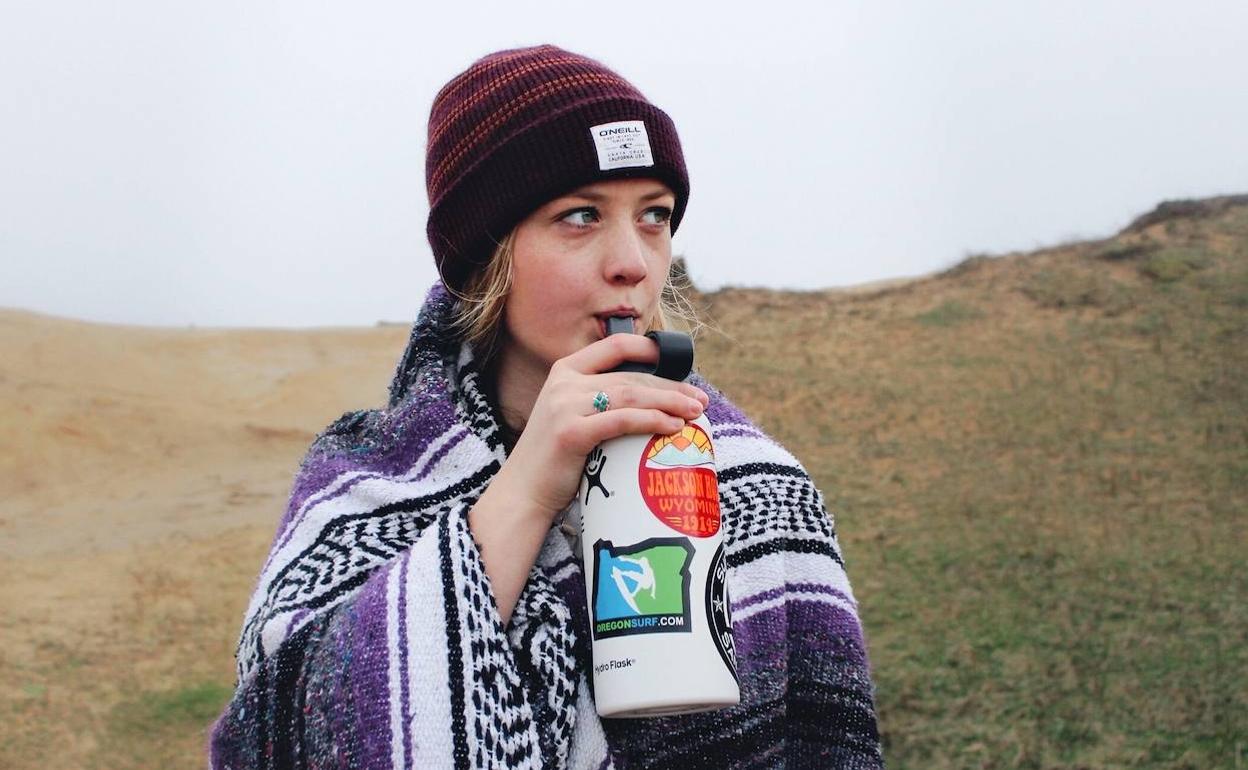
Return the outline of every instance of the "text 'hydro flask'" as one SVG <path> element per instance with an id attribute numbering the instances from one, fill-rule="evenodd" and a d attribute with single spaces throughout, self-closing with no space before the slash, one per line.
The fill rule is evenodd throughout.
<path id="1" fill-rule="evenodd" d="M 581 539 L 592 644 L 594 693 L 598 715 L 605 717 L 647 717 L 706 711 L 740 703 L 732 636 L 717 482 L 709 422 L 704 413 L 673 435 L 625 435 L 603 442 L 588 456 L 576 502 L 581 508 Z M 660 352 L 657 366 L 627 362 L 612 370 L 645 372 L 681 382 L 693 368 L 693 340 L 683 333 L 660 331 L 646 334 L 658 343 Z M 633 333 L 632 318 L 608 318 L 607 333 Z"/>

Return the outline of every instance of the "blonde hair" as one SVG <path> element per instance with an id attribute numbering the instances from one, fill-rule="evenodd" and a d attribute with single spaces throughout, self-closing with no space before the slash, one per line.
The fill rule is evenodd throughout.
<path id="1" fill-rule="evenodd" d="M 458 337 L 470 343 L 482 368 L 486 368 L 498 353 L 503 330 L 504 308 L 511 289 L 515 233 L 514 229 L 497 244 L 489 261 L 484 267 L 473 272 L 465 282 L 462 293 L 449 289 L 459 300 L 455 309 L 452 327 Z M 687 293 L 693 288 L 686 273 L 683 259 L 674 258 L 659 299 L 657 313 L 650 327 L 639 332 L 658 330 L 679 330 L 696 337 L 705 325 L 698 317 Z"/>

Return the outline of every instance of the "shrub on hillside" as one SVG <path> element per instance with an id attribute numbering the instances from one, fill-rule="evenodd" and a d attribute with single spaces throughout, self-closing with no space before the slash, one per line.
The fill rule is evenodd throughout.
<path id="1" fill-rule="evenodd" d="M 946 327 L 981 318 L 985 314 L 976 307 L 953 300 L 948 300 L 925 312 L 915 316 L 915 320 L 924 326 Z"/>
<path id="2" fill-rule="evenodd" d="M 1044 268 L 1030 275 L 1021 289 L 1023 293 L 1042 307 L 1063 309 L 1067 308 L 1090 307 L 1099 308 L 1109 315 L 1118 315 L 1134 306 L 1134 299 L 1129 289 L 1106 275 L 1096 272 L 1059 268 Z"/>
<path id="3" fill-rule="evenodd" d="M 1093 253 L 1095 258 L 1111 261 L 1124 261 L 1144 256 L 1156 250 L 1160 246 L 1156 242 L 1148 239 L 1138 240 L 1127 240 L 1111 239 Z"/>
<path id="4" fill-rule="evenodd" d="M 1208 266 L 1211 260 L 1209 255 L 1198 249 L 1190 247 L 1170 247 L 1154 253 L 1140 265 L 1139 269 L 1142 274 L 1156 281 L 1165 283 L 1180 280 L 1190 273 Z"/>

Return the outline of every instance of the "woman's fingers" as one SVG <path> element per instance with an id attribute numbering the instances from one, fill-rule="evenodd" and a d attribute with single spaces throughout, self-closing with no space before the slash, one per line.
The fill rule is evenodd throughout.
<path id="1" fill-rule="evenodd" d="M 621 435 L 646 434 L 669 434 L 679 431 L 686 423 L 698 417 L 704 410 L 702 402 L 679 391 L 628 385 L 607 391 L 611 406 L 604 412 L 589 411 L 585 416 L 575 420 L 564 437 L 573 446 L 586 451 L 601 442 Z"/>
<path id="2" fill-rule="evenodd" d="M 566 437 L 579 446 L 593 447 L 608 439 L 627 434 L 668 434 L 677 432 L 686 425 L 686 420 L 661 410 L 637 408 L 612 409 L 577 421 L 572 429 L 574 434 Z"/>
<path id="3" fill-rule="evenodd" d="M 700 416 L 709 401 L 707 394 L 692 384 L 672 381 L 645 373 L 608 371 L 623 361 L 657 362 L 658 344 L 642 335 L 616 334 L 598 341 L 556 362 L 552 367 L 534 410 L 553 430 L 551 437 L 562 450 L 572 455 L 583 455 L 601 441 L 627 434 L 668 433 L 680 430 L 686 422 Z M 600 412 L 597 392 L 606 393 L 609 407 Z"/>
<path id="4" fill-rule="evenodd" d="M 656 363 L 658 359 L 658 344 L 643 335 L 629 334 L 616 334 L 603 338 L 556 362 L 552 368 L 552 374 L 562 380 L 569 372 L 601 379 L 595 384 L 609 395 L 622 386 L 631 385 L 676 391 L 698 400 L 705 406 L 709 401 L 707 395 L 695 386 L 662 378 L 649 374 L 630 372 L 611 372 L 610 370 L 624 361 L 633 361 L 650 364 Z"/>
<path id="5" fill-rule="evenodd" d="M 602 391 L 608 395 L 610 410 L 630 408 L 656 409 L 684 419 L 693 419 L 703 412 L 704 405 L 701 400 L 683 389 L 640 385 L 631 382 L 603 385 Z M 592 408 L 592 395 L 586 402 L 587 407 Z M 683 383 L 667 383 L 671 385 L 680 385 Z M 685 387 L 696 390 L 692 385 Z M 587 414 L 594 413 L 587 410 Z"/>
<path id="6" fill-rule="evenodd" d="M 525 470 L 521 476 L 531 488 L 531 499 L 563 504 L 575 494 L 587 454 L 601 442 L 623 435 L 672 434 L 702 413 L 709 399 L 706 393 L 692 384 L 672 381 L 645 373 L 608 371 L 626 360 L 654 364 L 658 357 L 658 344 L 642 335 L 617 334 L 604 338 L 554 363 L 533 406 L 528 423 L 507 462 Z M 598 412 L 595 396 L 599 391 L 606 393 L 610 407 Z"/>
<path id="7" fill-rule="evenodd" d="M 589 387 L 595 387 L 611 395 L 617 392 L 626 391 L 649 390 L 680 394 L 698 401 L 704 408 L 710 401 L 706 393 L 692 384 L 665 379 L 650 374 L 623 372 L 611 372 L 589 377 Z M 636 402 L 629 405 L 638 405 Z"/>
<path id="8" fill-rule="evenodd" d="M 644 335 L 632 334 L 614 334 L 603 338 L 556 362 L 555 366 L 564 365 L 581 374 L 594 374 L 606 372 L 625 361 L 633 361 L 650 364 L 656 363 L 658 359 L 658 344 Z"/>

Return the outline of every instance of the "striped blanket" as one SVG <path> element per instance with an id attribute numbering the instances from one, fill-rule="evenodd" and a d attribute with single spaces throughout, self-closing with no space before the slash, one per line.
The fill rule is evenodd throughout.
<path id="1" fill-rule="evenodd" d="M 237 653 L 237 691 L 212 730 L 209 751 L 212 768 L 528 768 L 753 767 L 876 768 L 882 765 L 866 651 L 855 602 L 824 499 L 800 464 L 695 372 L 688 380 L 707 391 L 717 467 L 741 704 L 725 710 L 649 719 L 599 719 L 592 701 L 590 648 L 582 566 L 558 526 L 552 525 L 508 624 L 502 624 L 466 514 L 506 458 L 497 423 L 481 391 L 472 351 L 447 333 L 453 300 L 439 284 L 430 290 L 392 384 L 387 408 L 346 414 L 319 435 L 304 460 L 244 619 Z"/>

